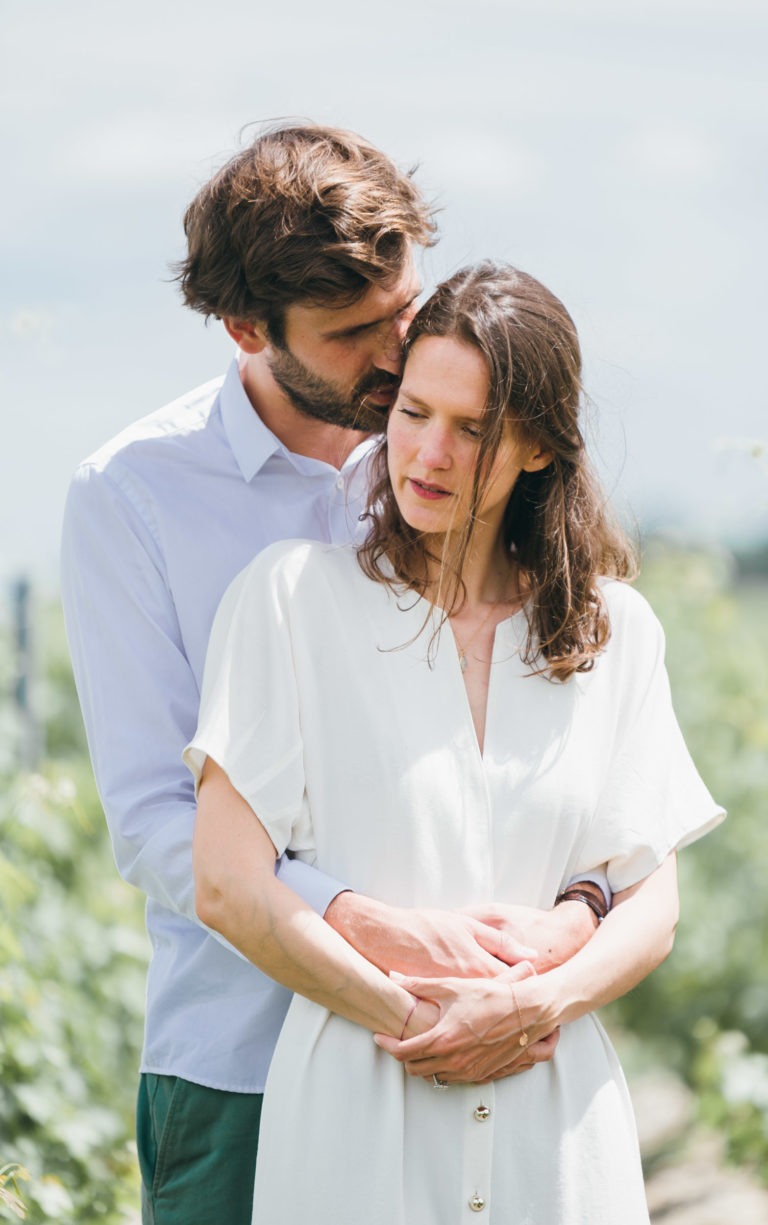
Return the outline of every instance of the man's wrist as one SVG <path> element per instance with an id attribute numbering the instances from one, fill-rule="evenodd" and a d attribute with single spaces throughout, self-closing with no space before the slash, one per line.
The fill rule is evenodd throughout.
<path id="1" fill-rule="evenodd" d="M 331 898 L 324 912 L 324 919 L 332 926 L 339 930 L 337 923 L 343 922 L 343 917 L 349 910 L 348 902 L 350 895 L 354 896 L 352 890 L 348 889 L 342 889 Z"/>
<path id="2" fill-rule="evenodd" d="M 391 945 L 391 921 L 392 909 L 384 903 L 348 889 L 337 894 L 328 905 L 324 915 L 325 921 L 351 945 L 368 960 L 386 972 L 390 969 Z"/>
<path id="3" fill-rule="evenodd" d="M 608 914 L 608 906 L 603 893 L 599 886 L 590 881 L 580 881 L 568 885 L 556 899 L 555 906 L 565 902 L 578 902 L 589 907 L 599 925 Z"/>

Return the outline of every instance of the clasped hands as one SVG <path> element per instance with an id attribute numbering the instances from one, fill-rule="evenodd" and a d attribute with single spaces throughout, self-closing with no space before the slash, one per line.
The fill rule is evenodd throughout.
<path id="1" fill-rule="evenodd" d="M 397 983 L 419 1000 L 400 1039 L 379 1033 L 376 1039 L 381 1048 L 403 1063 L 408 1073 L 455 1083 L 478 1083 L 522 1072 L 536 1063 L 551 1060 L 558 1042 L 556 1005 L 545 988 L 547 972 L 572 957 L 594 933 L 595 921 L 588 907 L 579 904 L 561 905 L 549 911 L 514 905 L 488 905 L 459 912 L 394 907 L 349 891 L 338 894 L 326 912 L 326 920 L 371 962 L 390 975 L 397 971 Z M 528 1036 L 524 1046 L 520 1041 L 523 1031 Z"/>
<path id="2" fill-rule="evenodd" d="M 480 1083 L 518 1073 L 553 1057 L 560 1033 L 543 1006 L 541 984 L 536 977 L 561 964 L 581 948 L 594 931 L 592 918 L 586 907 L 560 908 L 548 912 L 521 906 L 494 905 L 458 913 L 435 911 L 407 911 L 402 939 L 394 932 L 389 948 L 397 948 L 398 971 L 389 970 L 392 978 L 419 1001 L 400 1040 L 387 1035 L 376 1035 L 377 1044 L 402 1063 L 410 1074 L 453 1083 Z"/>
<path id="3" fill-rule="evenodd" d="M 404 1036 L 400 1040 L 378 1033 L 374 1039 L 381 1048 L 403 1063 L 408 1074 L 427 1078 L 436 1077 L 444 1083 L 481 1083 L 519 1073 L 552 1058 L 559 1038 L 558 1028 L 548 1032 L 548 1023 L 534 1020 L 533 1008 L 517 985 L 536 977 L 536 971 L 530 961 L 523 961 L 490 978 L 423 978 L 390 972 L 393 980 L 416 997 L 416 1006 L 410 1016 Z"/>

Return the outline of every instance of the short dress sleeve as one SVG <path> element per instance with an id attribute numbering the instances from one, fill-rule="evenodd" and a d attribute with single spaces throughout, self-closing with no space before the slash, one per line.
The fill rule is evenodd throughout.
<path id="1" fill-rule="evenodd" d="M 284 544 L 267 548 L 236 578 L 225 593 L 214 620 L 205 665 L 198 728 L 182 757 L 194 776 L 196 793 L 206 758 L 210 757 L 224 770 L 234 787 L 246 800 L 268 832 L 280 856 L 288 848 L 311 852 L 313 841 L 305 790 L 299 696 L 293 662 L 290 617 L 290 557 Z"/>
<path id="2" fill-rule="evenodd" d="M 662 627 L 643 598 L 635 591 L 615 582 L 611 603 L 612 633 L 610 675 L 616 723 L 611 754 L 599 800 L 574 868 L 575 875 L 596 863 L 606 862 L 609 884 L 614 893 L 626 889 L 654 871 L 668 855 L 703 836 L 722 821 L 726 812 L 714 801 L 692 761 L 675 716 L 664 659 L 665 643 Z"/>

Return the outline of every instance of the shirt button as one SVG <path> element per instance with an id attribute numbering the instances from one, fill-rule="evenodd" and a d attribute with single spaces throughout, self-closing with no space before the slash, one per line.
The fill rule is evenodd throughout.
<path id="1" fill-rule="evenodd" d="M 342 491 L 345 486 L 344 478 L 340 477 L 335 481 L 335 486 L 338 491 Z"/>
<path id="2" fill-rule="evenodd" d="M 486 1207 L 486 1202 L 479 1193 L 476 1192 L 468 1202 L 470 1209 L 474 1212 L 480 1212 Z"/>
<path id="3" fill-rule="evenodd" d="M 477 1121 L 486 1121 L 490 1116 L 491 1112 L 490 1108 L 482 1104 L 475 1108 L 473 1113 L 474 1117 Z"/>

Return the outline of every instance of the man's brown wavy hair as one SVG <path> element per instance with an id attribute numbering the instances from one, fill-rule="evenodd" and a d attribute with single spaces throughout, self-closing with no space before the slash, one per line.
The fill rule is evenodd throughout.
<path id="1" fill-rule="evenodd" d="M 519 438 L 552 455 L 551 462 L 539 472 L 521 472 L 510 495 L 503 522 L 504 539 L 519 569 L 529 627 L 525 661 L 553 679 L 565 680 L 575 672 L 589 671 L 611 635 L 608 614 L 600 592 L 600 577 L 632 578 L 636 572 L 634 549 L 612 518 L 589 462 L 579 421 L 582 394 L 580 349 L 575 325 L 562 303 L 536 279 L 507 265 L 487 262 L 459 271 L 437 289 L 415 317 L 406 339 L 406 354 L 424 336 L 456 338 L 479 349 L 488 364 L 489 388 L 468 519 L 455 533 L 449 533 L 439 557 L 429 551 L 427 540 L 402 519 L 388 478 L 386 439 L 375 456 L 370 508 L 371 530 L 358 555 L 366 575 L 395 588 L 429 596 L 428 563 L 440 563 L 442 579 L 438 604 L 446 617 L 460 608 L 466 596 L 460 573 L 472 543 L 473 528 L 484 489 L 508 420 Z"/>
<path id="2" fill-rule="evenodd" d="M 184 225 L 189 253 L 175 266 L 185 303 L 205 315 L 264 323 L 274 344 L 284 344 L 283 313 L 293 303 L 350 305 L 363 296 L 372 283 L 386 285 L 400 274 L 411 244 L 432 245 L 436 228 L 431 210 L 412 181 L 412 173 L 402 173 L 387 156 L 357 134 L 332 127 L 304 123 L 279 125 L 263 131 L 249 146 L 238 153 L 201 189 L 186 211 Z"/>

